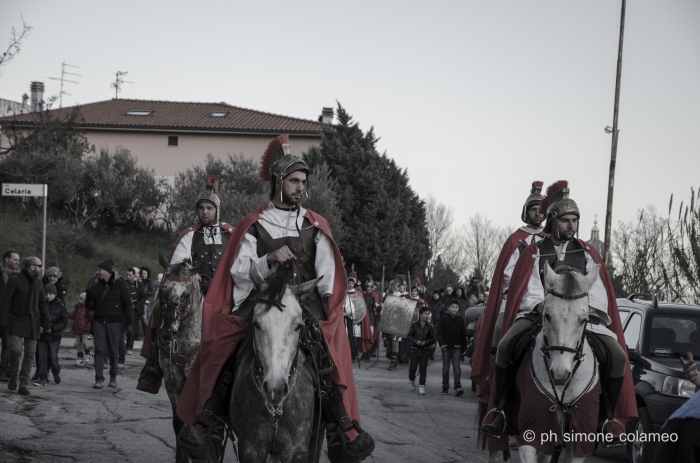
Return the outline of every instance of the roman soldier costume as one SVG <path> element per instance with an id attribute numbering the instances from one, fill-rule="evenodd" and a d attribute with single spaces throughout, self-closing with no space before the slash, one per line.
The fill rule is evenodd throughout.
<path id="1" fill-rule="evenodd" d="M 315 291 L 303 297 L 300 302 L 313 317 L 315 326 L 319 327 L 332 371 L 328 383 L 319 375 L 324 389 L 318 395 L 324 397 L 324 419 L 326 423 L 330 462 L 358 462 L 370 455 L 374 447 L 373 439 L 359 428 L 359 417 L 349 344 L 344 324 L 343 305 L 347 291 L 341 255 L 332 237 L 328 223 L 323 217 L 298 205 L 282 208 L 270 202 L 246 215 L 236 227 L 218 265 L 230 271 L 216 273 L 204 302 L 202 318 L 202 345 L 180 397 L 177 414 L 187 424 L 178 435 L 178 442 L 192 458 L 218 462 L 221 453 L 224 423 L 228 408 L 229 389 L 233 383 L 232 370 L 222 371 L 233 366 L 228 360 L 246 333 L 247 323 L 255 304 L 254 284 L 249 276 L 251 265 L 255 265 L 264 278 L 280 276 L 289 283 L 300 284 L 322 276 Z M 270 199 L 276 198 L 283 205 L 283 180 L 292 173 L 302 171 L 309 175 L 309 168 L 303 160 L 290 154 L 287 135 L 282 135 L 270 143 L 262 159 L 260 177 L 271 185 Z M 286 245 L 297 259 L 270 266 L 266 257 Z M 203 432 L 196 430 L 199 424 Z"/>
<path id="2" fill-rule="evenodd" d="M 378 343 L 379 331 L 378 327 L 381 315 L 381 299 L 378 293 L 374 292 L 374 282 L 369 274 L 365 284 L 365 291 L 363 295 L 367 309 L 367 313 L 360 324 L 361 328 L 361 339 L 359 349 L 363 353 L 362 360 L 369 360 L 371 356 L 375 356 L 378 348 Z"/>
<path id="3" fill-rule="evenodd" d="M 215 176 L 207 176 L 205 190 L 199 194 L 195 207 L 195 211 L 203 203 L 214 205 L 216 212 L 214 223 L 206 226 L 199 222 L 185 229 L 178 237 L 169 260 L 170 265 L 174 265 L 188 259 L 193 267 L 202 264 L 203 268 L 200 274 L 200 286 L 205 296 L 233 231 L 233 227 L 226 223 L 220 221 L 220 200 L 218 196 L 218 184 Z M 137 389 L 155 394 L 159 391 L 162 381 L 163 373 L 160 367 L 158 349 L 151 349 L 152 340 L 158 339 L 158 331 L 162 322 L 160 304 L 158 299 L 153 307 L 148 329 L 144 336 L 141 354 L 147 360 L 138 380 Z"/>
<path id="4" fill-rule="evenodd" d="M 477 394 L 482 403 L 488 404 L 490 392 L 488 377 L 491 370 L 491 355 L 495 355 L 495 347 L 491 346 L 498 321 L 502 320 L 502 314 L 505 310 L 511 278 L 516 263 L 522 251 L 533 242 L 540 242 L 545 236 L 540 223 L 532 223 L 528 217 L 528 211 L 531 207 L 540 205 L 543 197 L 541 193 L 543 182 L 534 181 L 531 190 L 522 208 L 521 219 L 525 224 L 513 233 L 506 241 L 500 253 L 494 272 L 484 313 L 480 317 L 475 330 L 476 336 L 471 378 L 477 385 Z"/>
<path id="5" fill-rule="evenodd" d="M 590 312 L 586 329 L 596 335 L 606 346 L 610 354 L 611 376 L 603 386 L 611 414 L 622 423 L 637 416 L 633 383 L 626 351 L 626 345 L 611 279 L 600 256 L 594 247 L 579 239 L 561 239 L 557 222 L 559 218 L 569 215 L 580 217 L 578 206 L 569 196 L 568 181 L 558 181 L 549 187 L 540 205 L 540 212 L 547 218 L 544 232 L 553 234 L 538 242 L 533 242 L 522 251 L 513 271 L 503 319 L 503 327 L 509 330 L 502 335 L 498 348 L 493 386 L 489 403 L 491 422 L 482 426 L 482 432 L 496 438 L 502 437 L 506 424 L 505 416 L 500 412 L 512 383 L 506 363 L 506 353 L 510 340 L 529 327 L 540 317 L 536 309 L 544 302 L 546 292 L 544 286 L 544 265 L 547 261 L 554 270 L 561 265 L 572 267 L 585 275 L 596 265 L 600 265 L 599 276 L 588 292 Z M 607 427 L 602 431 L 610 433 L 611 428 Z"/>

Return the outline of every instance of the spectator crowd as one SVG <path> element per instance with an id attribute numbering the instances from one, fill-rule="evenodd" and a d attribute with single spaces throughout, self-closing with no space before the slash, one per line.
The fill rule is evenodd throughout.
<path id="1" fill-rule="evenodd" d="M 55 384 L 60 384 L 59 350 L 62 338 L 68 327 L 68 320 L 72 320 L 72 330 L 77 351 L 76 366 L 94 367 L 95 375 L 94 388 L 101 389 L 105 381 L 104 370 L 109 368 L 109 387 L 116 387 L 119 371 L 124 369 L 126 355 L 133 355 L 134 343 L 146 332 L 150 307 L 158 290 L 162 273 L 154 280 L 148 267 L 127 268 L 125 278 L 109 259 L 97 264 L 95 277 L 90 279 L 74 304 L 66 303 L 67 289 L 61 270 L 57 267 L 44 268 L 41 259 L 31 256 L 21 259 L 20 252 L 9 250 L 3 254 L 0 269 L 0 382 L 8 383 L 8 389 L 28 396 L 30 384 L 43 388 L 50 383 L 49 372 Z M 67 305 L 73 305 L 73 311 L 67 311 Z"/>

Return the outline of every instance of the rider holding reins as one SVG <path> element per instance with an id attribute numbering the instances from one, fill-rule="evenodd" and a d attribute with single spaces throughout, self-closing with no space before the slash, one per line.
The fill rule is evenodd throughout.
<path id="1" fill-rule="evenodd" d="M 597 264 L 601 266 L 599 276 L 588 293 L 590 312 L 586 329 L 594 333 L 606 345 L 609 352 L 611 367 L 610 377 L 604 386 L 610 406 L 616 418 L 624 421 L 637 415 L 631 372 L 625 349 L 625 343 L 612 283 L 602 260 L 596 249 L 576 237 L 580 213 L 576 204 L 569 196 L 568 181 L 558 181 L 549 187 L 540 205 L 540 213 L 547 216 L 544 232 L 552 234 L 537 243 L 532 243 L 521 252 L 510 282 L 509 294 L 503 319 L 503 334 L 497 348 L 495 367 L 495 378 L 491 393 L 490 408 L 495 407 L 500 412 L 504 397 L 510 394 L 509 387 L 513 379 L 509 374 L 507 353 L 510 342 L 520 333 L 529 328 L 542 312 L 546 291 L 544 284 L 544 265 L 547 261 L 553 269 L 563 265 L 571 267 L 585 275 Z M 482 426 L 482 432 L 497 439 L 504 433 L 506 423 L 502 413 L 490 413 L 494 418 L 490 423 Z"/>

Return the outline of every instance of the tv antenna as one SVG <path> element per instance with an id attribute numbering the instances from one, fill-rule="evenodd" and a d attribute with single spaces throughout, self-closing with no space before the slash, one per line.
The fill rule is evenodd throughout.
<path id="1" fill-rule="evenodd" d="M 123 72 L 119 71 L 116 73 L 116 77 L 115 82 L 111 83 L 111 87 L 116 89 L 115 90 L 115 99 L 118 99 L 118 94 L 121 90 L 121 86 L 123 83 L 127 83 L 134 84 L 134 82 L 127 81 L 123 80 L 123 77 L 129 73 L 127 72 Z"/>
<path id="2" fill-rule="evenodd" d="M 65 78 L 66 75 L 77 76 L 82 77 L 82 75 L 66 71 L 66 67 L 69 67 L 79 69 L 78 66 L 68 64 L 64 61 L 62 64 L 62 68 L 61 77 L 59 78 L 52 77 L 48 77 L 48 79 L 60 81 L 61 82 L 60 86 L 59 101 L 59 107 L 62 107 L 62 99 L 63 95 L 71 96 L 71 94 L 64 92 L 63 88 L 64 86 L 64 82 L 79 84 L 80 82 L 69 80 Z"/>

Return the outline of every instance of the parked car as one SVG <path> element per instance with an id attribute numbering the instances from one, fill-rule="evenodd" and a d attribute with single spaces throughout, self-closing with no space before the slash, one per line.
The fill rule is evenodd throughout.
<path id="1" fill-rule="evenodd" d="M 634 383 L 638 412 L 638 419 L 627 423 L 627 432 L 658 433 L 668 417 L 696 393 L 696 386 L 685 378 L 679 357 L 690 351 L 695 358 L 700 358 L 700 306 L 663 302 L 659 303 L 655 294 L 635 293 L 626 298 L 617 300 L 628 350 Z M 628 454 L 632 463 L 646 463 L 652 461 L 656 444 L 652 442 L 634 442 L 627 445 Z"/>

